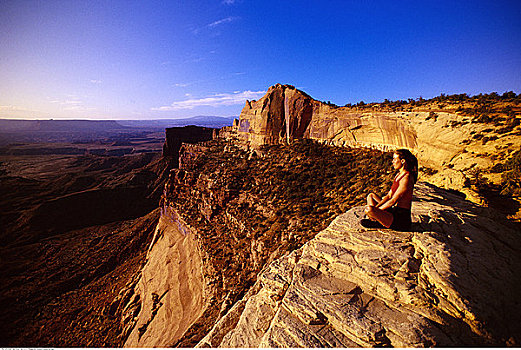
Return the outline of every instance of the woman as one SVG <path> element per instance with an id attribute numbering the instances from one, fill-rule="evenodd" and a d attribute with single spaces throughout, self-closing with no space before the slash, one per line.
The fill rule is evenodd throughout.
<path id="1" fill-rule="evenodd" d="M 409 231 L 411 227 L 411 206 L 414 184 L 416 183 L 418 175 L 418 163 L 417 159 L 409 150 L 403 149 L 394 151 L 392 165 L 398 172 L 395 178 L 388 194 L 382 198 L 371 192 L 367 198 L 367 205 L 365 209 L 365 213 L 369 219 L 361 219 L 362 226 L 370 228 L 388 228 L 401 231 Z"/>

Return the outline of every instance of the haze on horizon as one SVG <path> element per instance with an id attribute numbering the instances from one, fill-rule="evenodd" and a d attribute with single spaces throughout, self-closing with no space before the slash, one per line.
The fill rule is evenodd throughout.
<path id="1" fill-rule="evenodd" d="M 155 1 L 7 1 L 0 2 L 0 118 L 37 119 L 147 119 L 180 118 L 202 115 L 229 116 L 239 114 L 245 101 L 260 98 L 271 85 L 278 83 L 294 85 L 317 99 L 341 105 L 360 101 L 373 102 L 460 93 L 521 92 L 521 1 L 507 1 L 305 1 L 300 2 L 231 0 Z"/>

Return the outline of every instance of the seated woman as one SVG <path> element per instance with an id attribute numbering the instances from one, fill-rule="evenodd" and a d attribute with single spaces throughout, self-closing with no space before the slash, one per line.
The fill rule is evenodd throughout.
<path id="1" fill-rule="evenodd" d="M 392 164 L 395 169 L 399 171 L 394 180 L 390 190 L 387 195 L 382 198 L 371 192 L 367 198 L 367 205 L 365 209 L 365 213 L 369 219 L 361 219 L 362 226 L 370 228 L 388 228 L 401 231 L 409 231 L 411 227 L 411 206 L 414 184 L 416 183 L 418 175 L 418 163 L 417 159 L 409 150 L 403 149 L 394 151 Z"/>

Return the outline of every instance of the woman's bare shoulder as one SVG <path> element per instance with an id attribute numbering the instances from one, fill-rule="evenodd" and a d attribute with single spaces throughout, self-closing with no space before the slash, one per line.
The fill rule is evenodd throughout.
<path id="1" fill-rule="evenodd" d="M 409 172 L 405 172 L 401 178 L 399 180 L 400 182 L 404 181 L 402 182 L 410 182 L 412 178 L 410 173 Z"/>

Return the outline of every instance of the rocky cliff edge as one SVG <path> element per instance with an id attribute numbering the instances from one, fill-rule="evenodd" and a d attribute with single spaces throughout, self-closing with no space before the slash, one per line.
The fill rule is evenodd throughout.
<path id="1" fill-rule="evenodd" d="M 493 211 L 477 206 L 446 191 L 425 183 L 416 185 L 416 197 L 413 203 L 414 232 L 366 229 L 358 224 L 363 212 L 362 207 L 353 208 L 333 221 L 330 226 L 301 248 L 282 257 L 263 270 L 254 286 L 214 327 L 197 346 L 202 347 L 355 347 L 382 346 L 407 347 L 487 345 L 503 346 L 508 345 L 519 346 L 521 331 L 521 305 L 519 299 L 521 256 L 519 232 L 497 222 Z"/>
<path id="2" fill-rule="evenodd" d="M 521 337 L 521 304 L 518 298 L 521 284 L 521 246 L 518 226 L 492 210 L 465 200 L 454 193 L 426 183 L 418 183 L 413 208 L 413 232 L 366 229 L 358 225 L 363 209 L 356 207 L 339 216 L 326 228 L 300 248 L 287 253 L 264 267 L 247 292 L 224 298 L 229 289 L 213 277 L 219 276 L 208 262 L 211 249 L 199 240 L 196 225 L 188 225 L 184 213 L 166 204 L 141 276 L 122 291 L 118 304 L 124 315 L 126 346 L 171 346 L 198 343 L 199 347 L 339 347 L 384 346 L 407 347 L 443 346 L 519 346 Z M 474 125 L 464 128 L 443 127 L 456 115 L 439 113 L 437 119 L 429 120 L 427 112 L 401 113 L 356 111 L 328 106 L 291 87 L 275 85 L 261 100 L 247 102 L 240 119 L 233 127 L 222 131 L 223 136 L 251 146 L 292 141 L 292 138 L 311 138 L 324 143 L 345 146 L 363 146 L 387 149 L 402 147 L 410 148 L 424 161 L 440 165 L 439 172 L 452 181 L 458 180 L 450 171 L 464 174 L 463 165 L 470 160 L 492 164 L 492 157 L 467 156 L 482 147 L 473 141 L 463 146 L 458 143 L 484 126 Z M 490 154 L 503 149 L 499 142 L 507 142 L 507 153 L 520 143 L 517 129 L 483 145 L 490 148 Z M 206 213 L 212 202 L 203 198 L 201 203 L 193 203 L 193 209 Z M 193 197 L 193 187 L 187 186 L 187 192 Z M 195 174 L 198 179 L 205 178 L 205 174 Z M 245 228 L 238 233 L 249 236 Z M 203 215 L 201 224 L 210 219 Z M 227 223 L 237 219 L 229 216 Z M 223 234 L 232 232 L 228 226 Z M 223 306 L 215 311 L 221 301 Z"/>
<path id="3" fill-rule="evenodd" d="M 228 130 L 249 147 L 256 148 L 262 145 L 289 142 L 298 138 L 308 138 L 331 145 L 355 147 L 368 147 L 387 151 L 399 148 L 408 148 L 419 158 L 421 167 L 427 171 L 422 174 L 423 179 L 444 188 L 457 190 L 466 194 L 469 200 L 480 203 L 481 199 L 468 184 L 478 174 L 491 183 L 497 184 L 501 183 L 501 174 L 491 169 L 498 163 L 507 159 L 521 147 L 521 124 L 515 115 L 501 119 L 498 106 L 498 116 L 494 122 L 483 122 L 482 118 L 471 117 L 457 110 L 469 106 L 477 111 L 484 108 L 481 104 L 471 105 L 463 103 L 449 106 L 441 104 L 432 104 L 418 107 L 410 105 L 396 109 L 380 104 L 370 107 L 345 106 L 341 107 L 315 100 L 304 92 L 290 85 L 277 84 L 270 87 L 265 95 L 257 101 L 247 101 L 240 115 L 239 120 Z M 519 105 L 513 106 L 518 111 Z"/>

